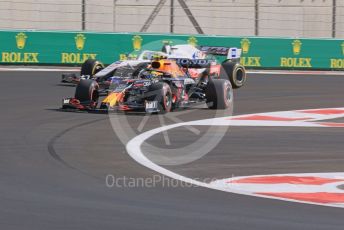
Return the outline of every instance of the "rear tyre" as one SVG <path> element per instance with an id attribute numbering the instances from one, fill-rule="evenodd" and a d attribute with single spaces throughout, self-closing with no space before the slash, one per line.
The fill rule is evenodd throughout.
<path id="1" fill-rule="evenodd" d="M 232 108 L 233 104 L 233 94 L 232 87 L 230 81 L 223 79 L 213 79 L 208 82 L 206 90 L 206 102 L 209 109 L 222 109 L 220 110 Z"/>
<path id="2" fill-rule="evenodd" d="M 230 61 L 226 61 L 224 62 L 223 62 L 221 66 L 222 66 L 220 73 L 220 78 L 223 79 L 228 79 L 231 83 L 233 88 L 239 88 L 243 86 L 246 80 L 246 71 L 244 67 L 238 63 Z"/>
<path id="3" fill-rule="evenodd" d="M 93 104 L 98 102 L 99 95 L 98 88 L 99 90 L 99 86 L 97 82 L 93 80 L 87 79 L 85 80 L 81 80 L 77 86 L 76 89 L 75 94 L 75 98 L 82 102 Z"/>
<path id="4" fill-rule="evenodd" d="M 87 75 L 91 76 L 95 75 L 95 74 L 103 69 L 104 69 L 104 65 L 100 62 L 94 59 L 88 59 L 82 64 L 81 69 L 81 75 Z"/>

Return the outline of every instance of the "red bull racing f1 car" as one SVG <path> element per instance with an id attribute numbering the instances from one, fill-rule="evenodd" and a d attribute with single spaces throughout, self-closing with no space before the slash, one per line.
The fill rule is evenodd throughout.
<path id="1" fill-rule="evenodd" d="M 82 79 L 77 86 L 74 98 L 67 98 L 63 100 L 63 109 L 94 110 L 103 110 L 144 111 L 150 113 L 165 112 L 169 112 L 176 108 L 187 107 L 194 103 L 201 102 L 205 102 L 210 109 L 226 109 L 231 107 L 233 98 L 232 86 L 233 76 L 243 84 L 246 78 L 245 68 L 236 62 L 229 59 L 220 64 L 210 59 L 198 59 L 176 58 L 171 57 L 154 58 L 156 60 L 138 60 L 129 62 L 116 62 L 112 64 L 113 71 L 111 71 L 110 77 L 106 77 L 108 86 L 105 97 L 99 104 L 98 102 L 101 90 L 99 77 L 90 79 Z M 235 84 L 233 88 L 239 88 Z M 219 52 L 219 49 L 212 51 Z M 221 52 L 224 52 L 221 46 Z"/>

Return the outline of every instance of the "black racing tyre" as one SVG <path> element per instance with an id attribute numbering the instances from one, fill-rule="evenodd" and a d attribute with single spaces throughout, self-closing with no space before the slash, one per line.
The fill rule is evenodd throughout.
<path id="1" fill-rule="evenodd" d="M 172 91 L 169 84 L 168 84 L 164 82 L 157 82 L 159 83 L 152 84 L 149 88 L 148 96 L 146 98 L 147 100 L 152 101 L 158 101 L 160 113 L 164 113 L 171 112 L 172 110 Z"/>
<path id="2" fill-rule="evenodd" d="M 228 61 L 224 61 L 221 66 L 220 77 L 222 79 L 228 79 L 231 83 L 233 88 L 239 88 L 243 86 L 246 80 L 246 72 L 245 67 L 236 62 Z"/>
<path id="3" fill-rule="evenodd" d="M 88 59 L 82 64 L 81 69 L 81 75 L 87 75 L 91 76 L 95 75 L 95 74 L 103 69 L 104 69 L 104 65 L 101 62 L 94 59 Z"/>
<path id="4" fill-rule="evenodd" d="M 232 87 L 230 81 L 229 81 L 225 79 L 213 79 L 208 82 L 206 90 L 206 101 L 208 108 L 213 109 L 228 109 L 232 107 L 233 105 L 233 94 Z"/>
<path id="5" fill-rule="evenodd" d="M 81 102 L 86 102 L 90 103 L 93 102 L 97 102 L 99 97 L 99 91 L 98 93 L 99 86 L 97 82 L 93 80 L 89 79 L 85 79 L 87 80 L 81 80 L 77 86 L 76 89 L 75 94 L 75 98 L 79 100 Z"/>

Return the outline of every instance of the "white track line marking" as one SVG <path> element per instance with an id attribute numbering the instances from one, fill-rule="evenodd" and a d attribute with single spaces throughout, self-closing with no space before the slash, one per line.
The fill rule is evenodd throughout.
<path id="1" fill-rule="evenodd" d="M 312 121 L 314 120 L 318 121 L 323 120 L 344 117 L 344 108 L 326 108 L 319 111 L 329 114 L 311 113 L 315 110 L 287 111 L 265 113 L 253 114 L 248 114 L 230 117 L 217 118 L 194 121 L 174 124 L 157 128 L 143 133 L 133 138 L 127 143 L 126 148 L 129 155 L 140 164 L 159 173 L 174 179 L 197 186 L 238 194 L 287 201 L 319 205 L 333 207 L 339 207 L 344 208 L 343 204 L 321 204 L 313 202 L 295 200 L 286 198 L 274 197 L 253 193 L 249 190 L 245 190 L 237 187 L 230 187 L 230 188 L 219 186 L 217 182 L 207 183 L 189 178 L 186 177 L 171 171 L 156 164 L 147 158 L 141 150 L 142 145 L 146 140 L 155 135 L 178 127 L 194 125 L 207 125 L 252 126 L 297 127 L 329 127 Z M 274 121 L 260 120 L 243 120 L 247 118 L 257 118 L 258 114 L 258 118 L 277 117 L 280 121 L 272 120 Z M 300 120 L 282 121 L 287 118 L 293 118 L 297 119 L 301 118 L 305 118 L 305 120 Z M 333 114 L 333 111 L 338 111 L 343 110 L 343 113 Z M 342 175 L 342 172 L 338 172 L 337 175 Z"/>

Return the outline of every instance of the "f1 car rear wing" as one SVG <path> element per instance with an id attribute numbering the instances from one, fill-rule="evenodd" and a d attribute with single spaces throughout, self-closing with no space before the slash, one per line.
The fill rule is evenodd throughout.
<path id="1" fill-rule="evenodd" d="M 198 46 L 199 50 L 207 54 L 222 56 L 227 56 L 227 59 L 233 60 L 231 59 L 237 59 L 241 57 L 242 50 L 238 48 L 234 47 L 230 48 L 229 47 L 213 46 Z"/>
<path id="2" fill-rule="evenodd" d="M 226 56 L 226 59 L 230 59 L 231 60 L 235 59 L 239 59 L 241 55 L 241 49 L 235 47 L 213 46 L 201 46 L 195 47 L 191 45 L 187 44 L 183 44 L 181 45 L 173 45 L 175 46 L 168 45 L 164 45 L 162 49 L 162 52 L 167 54 L 170 58 L 179 58 L 200 59 L 204 59 L 206 55 Z"/>

